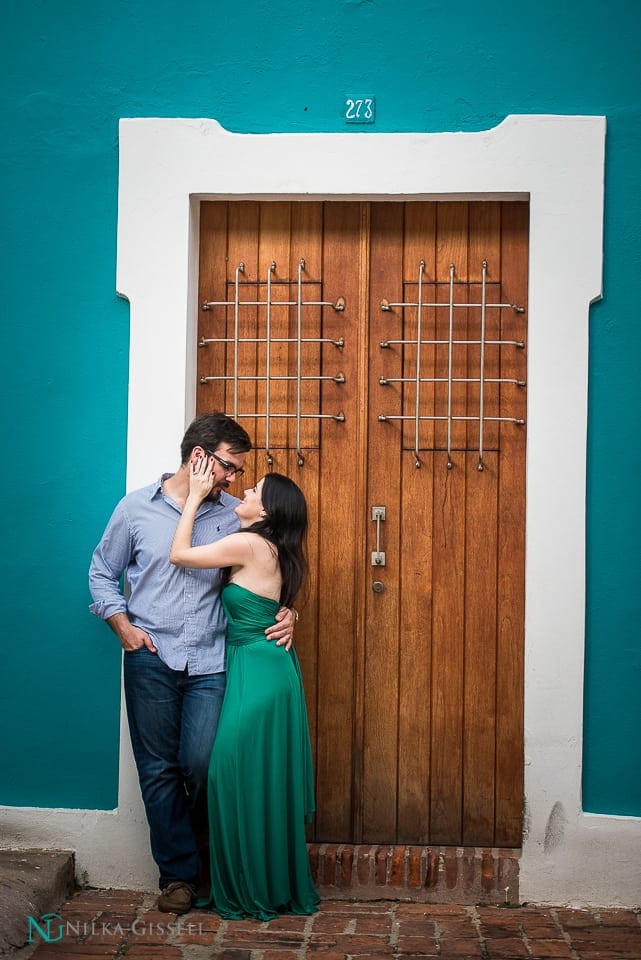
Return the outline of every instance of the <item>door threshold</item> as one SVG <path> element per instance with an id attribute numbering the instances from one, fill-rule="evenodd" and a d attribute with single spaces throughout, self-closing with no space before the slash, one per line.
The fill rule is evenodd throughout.
<path id="1" fill-rule="evenodd" d="M 308 849 L 313 878 L 322 899 L 405 900 L 430 903 L 515 905 L 519 903 L 519 871 L 520 849 L 466 846 L 436 846 L 334 843 L 308 843 Z"/>

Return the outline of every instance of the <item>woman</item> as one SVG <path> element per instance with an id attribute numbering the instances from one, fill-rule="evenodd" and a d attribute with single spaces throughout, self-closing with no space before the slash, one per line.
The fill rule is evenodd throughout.
<path id="1" fill-rule="evenodd" d="M 305 700 L 297 654 L 265 641 L 264 632 L 281 606 L 292 606 L 306 572 L 303 544 L 307 523 L 305 497 L 294 482 L 279 474 L 267 474 L 236 507 L 242 530 L 209 545 L 191 547 L 192 532 L 198 507 L 211 490 L 213 459 L 205 458 L 190 466 L 190 491 L 171 547 L 170 560 L 176 565 L 194 568 L 224 568 L 222 599 L 227 617 L 227 686 L 209 770 L 208 795 L 211 866 L 211 898 L 196 905 L 212 908 L 223 917 L 237 919 L 248 916 L 267 921 L 281 913 L 312 914 L 320 902 L 313 885 L 307 852 L 304 824 L 310 821 L 314 808 L 312 764 Z"/>

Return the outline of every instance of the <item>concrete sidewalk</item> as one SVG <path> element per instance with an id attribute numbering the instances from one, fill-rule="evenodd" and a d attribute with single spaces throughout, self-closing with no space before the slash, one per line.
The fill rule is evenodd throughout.
<path id="1" fill-rule="evenodd" d="M 351 957 L 372 960 L 420 960 L 439 957 L 443 960 L 511 960 L 561 958 L 568 960 L 641 960 L 641 912 L 627 909 L 578 910 L 559 907 L 530 907 L 464 906 L 384 901 L 361 902 L 326 900 L 314 917 L 284 916 L 267 924 L 254 921 L 223 921 L 211 913 L 195 910 L 180 918 L 157 911 L 155 895 L 128 891 L 85 889 L 68 899 L 52 920 L 31 931 L 31 944 L 16 953 L 17 960 L 94 960 L 98 958 L 125 958 L 129 960 L 203 960 L 214 957 L 223 960 L 346 960 Z"/>

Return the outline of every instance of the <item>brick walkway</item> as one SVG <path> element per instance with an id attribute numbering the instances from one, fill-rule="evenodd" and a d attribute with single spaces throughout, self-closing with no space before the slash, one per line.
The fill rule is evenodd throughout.
<path id="1" fill-rule="evenodd" d="M 154 895 L 115 890 L 82 890 L 63 905 L 58 918 L 50 921 L 50 940 L 62 936 L 57 942 L 45 942 L 38 931 L 32 931 L 33 945 L 19 952 L 37 960 L 95 960 L 99 958 L 125 958 L 129 960 L 204 960 L 213 956 L 222 960 L 345 960 L 352 957 L 370 960 L 420 960 L 437 957 L 443 960 L 519 960 L 523 958 L 566 958 L 570 960 L 641 960 L 641 913 L 633 910 L 579 910 L 556 908 L 433 905 L 385 901 L 363 902 L 325 900 L 319 913 L 312 917 L 286 916 L 268 923 L 249 921 L 222 921 L 213 914 L 195 910 L 182 918 L 157 912 Z"/>

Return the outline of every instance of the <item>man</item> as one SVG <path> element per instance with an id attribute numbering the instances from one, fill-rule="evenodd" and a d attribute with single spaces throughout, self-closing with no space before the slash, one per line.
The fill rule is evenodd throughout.
<path id="1" fill-rule="evenodd" d="M 211 542 L 240 528 L 234 509 L 239 500 L 226 492 L 231 480 L 242 477 L 245 454 L 252 448 L 248 434 L 238 423 L 220 412 L 199 415 L 187 429 L 181 445 L 181 465 L 175 474 L 166 474 L 156 483 L 126 495 L 118 504 L 93 555 L 90 568 L 91 613 L 106 621 L 119 638 L 124 651 L 124 685 L 131 739 L 150 831 L 151 849 L 160 874 L 159 910 L 184 914 L 193 906 L 200 875 L 198 846 L 206 847 L 206 790 L 208 766 L 222 704 L 225 682 L 225 618 L 219 594 L 221 571 L 178 568 L 168 562 L 174 532 L 189 491 L 189 464 L 207 456 L 213 461 L 215 485 L 208 499 L 199 508 L 194 528 L 193 545 Z M 295 614 L 283 607 L 266 636 L 280 644 L 291 644 Z M 120 578 L 124 572 L 128 587 L 126 598 L 120 590 Z"/>

